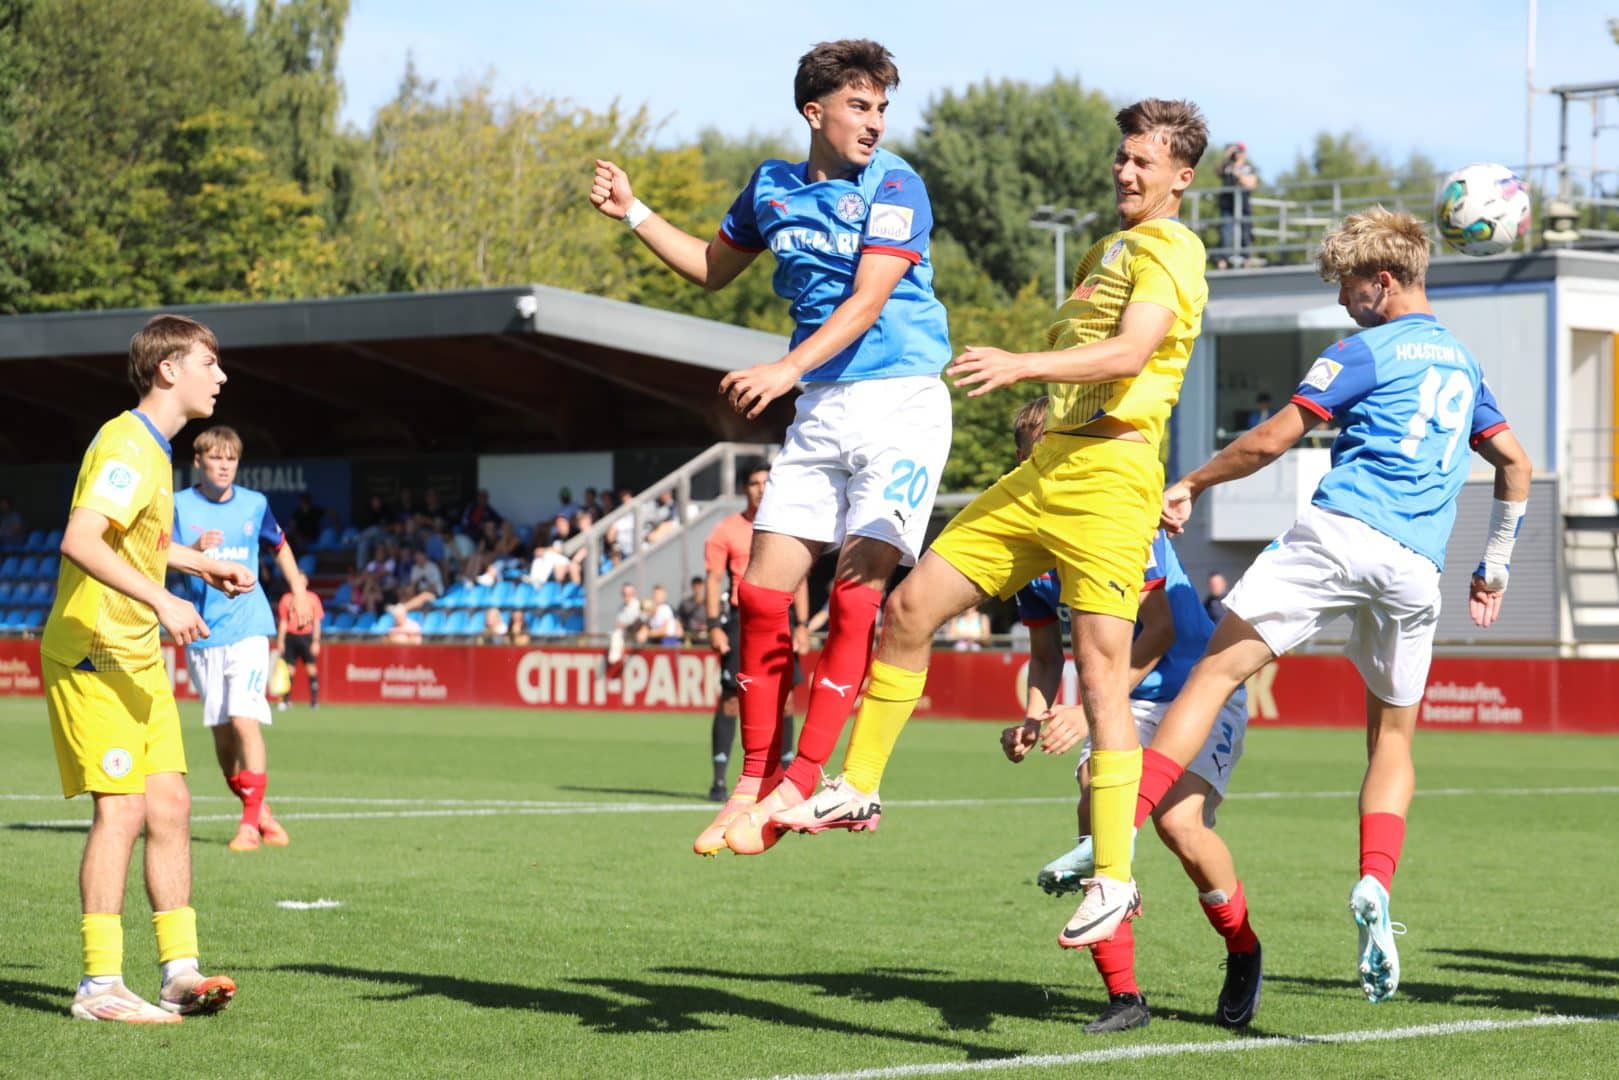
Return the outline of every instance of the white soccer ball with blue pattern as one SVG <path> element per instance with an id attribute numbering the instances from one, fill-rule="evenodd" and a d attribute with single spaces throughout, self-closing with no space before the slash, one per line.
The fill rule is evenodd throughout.
<path id="1" fill-rule="evenodd" d="M 1436 215 L 1439 230 L 1448 248 L 1468 255 L 1487 256 L 1505 251 L 1529 231 L 1530 199 L 1527 185 L 1506 166 L 1492 163 L 1474 163 L 1451 173 L 1440 186 L 1437 198 Z"/>

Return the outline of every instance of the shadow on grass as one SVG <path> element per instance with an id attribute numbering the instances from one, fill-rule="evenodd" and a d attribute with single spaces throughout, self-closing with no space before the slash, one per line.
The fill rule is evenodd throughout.
<path id="1" fill-rule="evenodd" d="M 88 818 L 81 824 L 54 824 L 21 822 L 5 824 L 4 829 L 14 831 L 72 833 L 83 834 L 87 832 L 91 823 Z"/>
<path id="2" fill-rule="evenodd" d="M 679 791 L 663 789 L 606 787 L 571 785 L 556 785 L 556 790 L 583 793 L 662 797 L 678 799 L 685 801 L 705 801 L 706 790 L 695 792 L 688 790 Z"/>
<path id="3" fill-rule="evenodd" d="M 1523 983 L 1521 972 L 1503 970 L 1498 973 L 1514 980 L 1510 985 L 1483 985 L 1476 982 L 1449 984 L 1401 979 L 1395 1000 L 1404 999 L 1421 1003 L 1493 1008 L 1536 1014 L 1555 1014 L 1606 1018 L 1615 1014 L 1613 996 L 1590 996 L 1552 991 L 1544 986 Z M 1355 1000 L 1364 998 L 1357 982 L 1348 977 L 1335 979 L 1266 974 L 1265 983 L 1287 984 L 1304 993 Z M 1537 978 L 1545 979 L 1556 977 L 1548 973 L 1540 973 Z"/>
<path id="4" fill-rule="evenodd" d="M 475 1007 L 526 1010 L 573 1017 L 592 1031 L 605 1034 L 673 1034 L 696 1031 L 724 1031 L 729 1025 L 713 1021 L 734 1018 L 797 1027 L 818 1032 L 879 1039 L 949 1049 L 976 1059 L 1016 1056 L 1020 1049 L 980 1045 L 968 1041 L 891 1028 L 852 1023 L 717 988 L 627 979 L 565 980 L 574 987 L 528 986 L 432 974 L 355 968 L 322 964 L 282 965 L 275 970 L 388 985 L 367 996 L 372 1000 L 386 1001 L 433 996 L 462 1002 Z"/>
<path id="5" fill-rule="evenodd" d="M 965 1031 L 988 1031 L 998 1017 L 1081 1025 L 1097 1017 L 1108 1002 L 1099 986 L 1093 994 L 1077 995 L 1035 983 L 975 978 L 950 978 L 951 972 L 933 969 L 876 968 L 855 972 L 790 972 L 777 974 L 692 967 L 663 967 L 652 969 L 655 973 L 733 981 L 768 982 L 817 987 L 823 995 L 873 1002 L 908 1000 L 936 1011 L 946 1028 Z M 1152 1018 L 1214 1027 L 1213 1012 L 1196 1014 L 1151 1004 Z"/>
<path id="6" fill-rule="evenodd" d="M 1619 982 L 1619 957 L 1606 957 L 1587 955 L 1530 953 L 1502 950 L 1433 948 L 1425 951 L 1475 962 L 1471 963 L 1441 962 L 1435 966 L 1443 969 L 1516 979 L 1531 979 L 1539 981 L 1585 983 L 1602 986 Z"/>
<path id="7" fill-rule="evenodd" d="M 61 986 L 0 978 L 0 1003 L 13 1006 L 65 1017 L 72 1002 L 73 990 Z"/>

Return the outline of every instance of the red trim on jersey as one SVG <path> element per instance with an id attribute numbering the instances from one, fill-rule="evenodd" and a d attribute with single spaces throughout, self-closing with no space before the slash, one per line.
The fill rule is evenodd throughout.
<path id="1" fill-rule="evenodd" d="M 919 264 L 922 257 L 918 252 L 908 249 L 883 245 L 875 245 L 869 244 L 862 247 L 862 253 L 875 253 L 900 257 L 914 265 Z"/>
<path id="2" fill-rule="evenodd" d="M 743 245 L 729 236 L 723 229 L 719 229 L 716 235 L 718 239 L 728 246 L 738 251 L 746 253 L 755 254 L 763 251 L 764 247 L 752 247 Z"/>
<path id="3" fill-rule="evenodd" d="M 1301 395 L 1296 394 L 1290 399 L 1293 404 L 1299 405 L 1325 421 L 1330 422 L 1332 418 L 1332 413 L 1318 403 Z"/>
<path id="4" fill-rule="evenodd" d="M 1140 591 L 1144 593 L 1162 588 L 1166 585 L 1166 578 L 1159 578 L 1145 581 L 1141 587 Z"/>
<path id="5" fill-rule="evenodd" d="M 274 551 L 278 554 L 281 550 L 287 546 L 288 542 L 284 532 Z"/>
<path id="6" fill-rule="evenodd" d="M 1470 448 L 1476 448 L 1483 442 L 1503 430 L 1508 430 L 1510 425 L 1505 421 L 1495 424 L 1472 436 L 1470 440 Z"/>

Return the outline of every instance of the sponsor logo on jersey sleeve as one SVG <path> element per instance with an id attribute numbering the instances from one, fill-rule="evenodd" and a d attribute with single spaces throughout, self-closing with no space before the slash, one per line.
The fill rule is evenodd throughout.
<path id="1" fill-rule="evenodd" d="M 1108 265 L 1115 261 L 1123 251 L 1125 246 L 1125 241 L 1122 237 L 1112 243 L 1104 254 L 1101 260 L 1102 265 Z"/>
<path id="2" fill-rule="evenodd" d="M 914 212 L 912 208 L 890 204 L 879 204 L 872 208 L 867 228 L 867 237 L 873 239 L 883 239 L 903 242 L 909 240 L 911 236 Z"/>
<path id="3" fill-rule="evenodd" d="M 1343 369 L 1345 365 L 1323 357 L 1317 360 L 1305 377 L 1302 383 L 1324 392 Z"/>
<path id="4" fill-rule="evenodd" d="M 91 494 L 111 504 L 123 507 L 130 506 L 137 490 L 140 478 L 138 472 L 131 466 L 115 459 L 105 462 L 91 489 Z"/>

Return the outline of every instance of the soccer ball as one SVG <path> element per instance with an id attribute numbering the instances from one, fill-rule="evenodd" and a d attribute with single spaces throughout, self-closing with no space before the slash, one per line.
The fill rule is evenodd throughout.
<path id="1" fill-rule="evenodd" d="M 1529 230 L 1530 200 L 1527 185 L 1506 166 L 1492 163 L 1474 163 L 1452 173 L 1441 184 L 1437 198 L 1436 214 L 1439 230 L 1447 246 L 1462 253 L 1475 256 L 1493 255 L 1505 250 Z"/>

